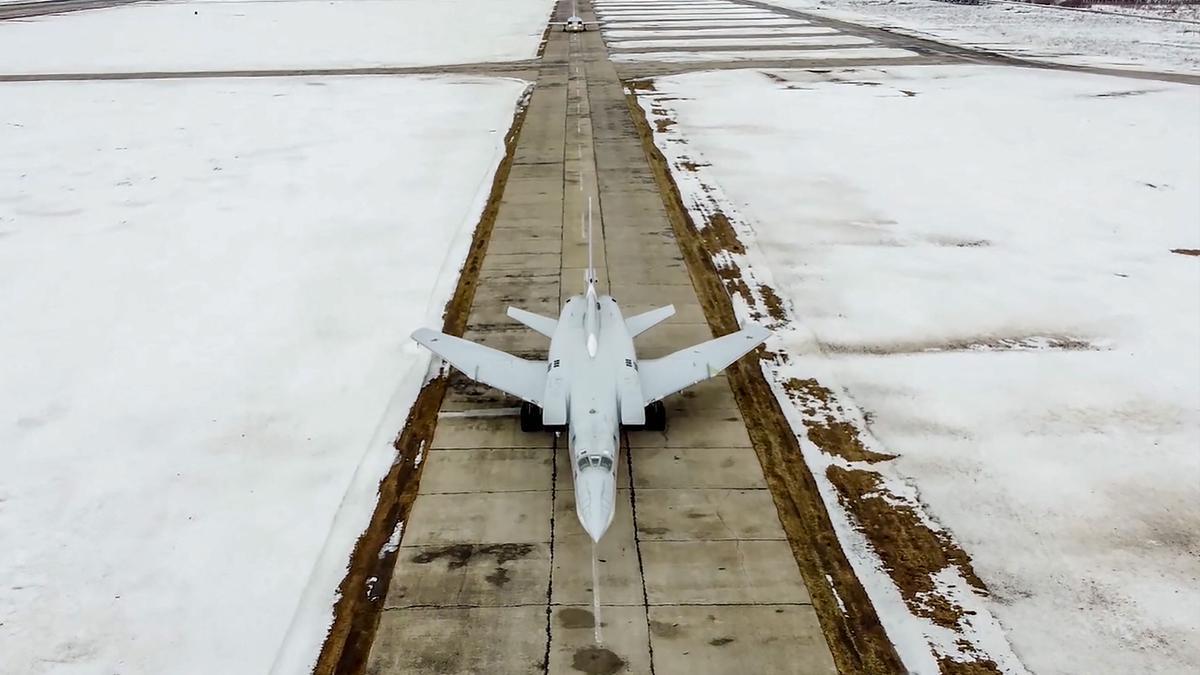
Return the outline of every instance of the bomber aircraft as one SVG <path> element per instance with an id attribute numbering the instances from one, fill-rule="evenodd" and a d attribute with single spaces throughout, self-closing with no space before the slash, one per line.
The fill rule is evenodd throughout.
<path id="1" fill-rule="evenodd" d="M 527 432 L 550 431 L 568 434 L 578 518 L 594 542 L 598 542 L 612 522 L 615 511 L 616 472 L 621 428 L 661 431 L 667 426 L 663 398 L 714 376 L 763 342 L 771 334 L 766 328 L 748 323 L 739 331 L 654 359 L 638 360 L 632 339 L 675 314 L 672 304 L 625 319 L 614 297 L 597 294 L 597 277 L 592 261 L 589 223 L 588 268 L 585 273 L 586 293 L 568 298 L 557 320 L 509 306 L 508 316 L 551 339 L 547 361 L 528 360 L 480 344 L 425 328 L 415 330 L 411 337 L 470 378 L 521 399 L 520 429 Z"/>
<path id="2" fill-rule="evenodd" d="M 593 21 L 585 21 L 579 16 L 576 3 L 573 2 L 571 16 L 564 22 L 549 22 L 549 26 L 561 26 L 565 32 L 582 32 L 586 31 L 588 25 L 599 25 L 599 22 Z"/>

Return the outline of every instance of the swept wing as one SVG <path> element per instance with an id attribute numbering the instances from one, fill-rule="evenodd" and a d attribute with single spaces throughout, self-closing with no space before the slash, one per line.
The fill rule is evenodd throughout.
<path id="1" fill-rule="evenodd" d="M 478 381 L 534 404 L 540 406 L 545 393 L 547 366 L 546 361 L 531 361 L 476 343 L 422 327 L 411 334 L 414 340 L 426 347 L 472 379 Z"/>
<path id="2" fill-rule="evenodd" d="M 660 400 L 671 394 L 716 375 L 739 358 L 761 344 L 771 334 L 765 327 L 747 323 L 740 331 L 681 350 L 659 359 L 642 360 L 638 364 L 644 404 Z"/>

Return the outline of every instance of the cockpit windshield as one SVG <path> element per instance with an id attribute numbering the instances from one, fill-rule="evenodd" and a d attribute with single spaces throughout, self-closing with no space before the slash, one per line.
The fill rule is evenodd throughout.
<path id="1" fill-rule="evenodd" d="M 587 468 L 596 467 L 602 468 L 606 471 L 611 471 L 613 466 L 613 459 L 604 455 L 583 455 L 578 461 L 578 467 L 581 471 Z"/>

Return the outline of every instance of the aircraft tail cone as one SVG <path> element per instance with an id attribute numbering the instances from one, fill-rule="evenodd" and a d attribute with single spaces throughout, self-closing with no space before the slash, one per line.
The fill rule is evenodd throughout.
<path id="1" fill-rule="evenodd" d="M 582 526 L 594 542 L 598 542 L 610 526 L 615 512 L 615 478 L 613 473 L 602 468 L 596 467 L 584 469 L 577 474 L 575 487 L 577 515 Z"/>

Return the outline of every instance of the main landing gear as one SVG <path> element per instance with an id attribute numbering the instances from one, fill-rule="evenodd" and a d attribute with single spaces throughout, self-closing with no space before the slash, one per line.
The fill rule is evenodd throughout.
<path id="1" fill-rule="evenodd" d="M 520 427 L 522 432 L 539 432 L 543 430 L 543 419 L 542 410 L 540 407 L 528 402 L 523 402 L 521 406 L 520 415 Z"/>
<path id="2" fill-rule="evenodd" d="M 645 423 L 642 428 L 647 431 L 654 431 L 661 432 L 666 430 L 666 414 L 665 407 L 662 401 L 657 401 L 650 404 L 645 407 Z"/>

